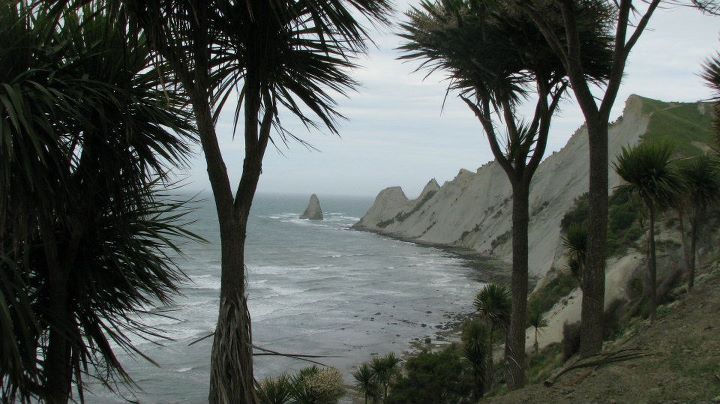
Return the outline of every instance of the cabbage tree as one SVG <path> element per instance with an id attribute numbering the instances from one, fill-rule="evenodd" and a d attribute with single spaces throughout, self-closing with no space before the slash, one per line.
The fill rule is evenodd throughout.
<path id="1" fill-rule="evenodd" d="M 650 143 L 646 142 L 634 147 L 624 148 L 613 165 L 616 172 L 626 182 L 619 187 L 626 188 L 641 199 L 647 211 L 649 221 L 648 228 L 648 289 L 645 294 L 649 300 L 651 321 L 655 319 L 657 304 L 657 279 L 655 233 L 655 224 L 659 210 L 666 207 L 673 199 L 676 192 L 684 187 L 682 180 L 671 163 L 673 148 L 665 143 Z"/>
<path id="2" fill-rule="evenodd" d="M 157 330 L 137 320 L 136 314 L 153 301 L 169 302 L 183 276 L 167 253 L 177 249 L 176 240 L 188 235 L 177 223 L 182 220 L 182 203 L 162 198 L 156 189 L 166 181 L 167 170 L 185 161 L 193 131 L 183 102 L 172 89 L 162 89 L 163 72 L 150 66 L 150 51 L 142 37 L 129 42 L 125 22 L 110 10 L 88 6 L 78 11 L 64 10 L 59 17 L 47 14 L 43 2 L 10 1 L 0 8 L 0 189 L 0 246 L 3 259 L 0 270 L 13 289 L 3 282 L 1 306 L 11 306 L 12 329 L 3 318 L 3 351 L 11 340 L 17 344 L 22 372 L 18 378 L 15 367 L 2 367 L 3 400 L 35 396 L 50 404 L 68 402 L 73 384 L 82 402 L 85 379 L 98 378 L 112 388 L 118 382 L 132 382 L 116 357 L 114 345 L 138 355 L 145 355 L 132 345 L 127 334 L 155 335 Z M 32 322 L 22 316 L 26 304 L 31 306 Z"/>
<path id="3" fill-rule="evenodd" d="M 684 187 L 678 190 L 677 206 L 680 211 L 681 220 L 686 213 L 689 219 L 689 237 L 685 236 L 684 221 L 680 220 L 684 252 L 686 257 L 688 289 L 692 290 L 695 278 L 697 253 L 697 241 L 704 224 L 708 207 L 712 206 L 720 200 L 720 164 L 717 159 L 707 155 L 703 154 L 678 163 L 678 171 Z"/>
<path id="4" fill-rule="evenodd" d="M 544 155 L 552 118 L 568 86 L 566 69 L 530 18 L 509 9 L 501 2 L 489 0 L 452 0 L 432 1 L 426 0 L 407 12 L 408 22 L 401 25 L 406 42 L 401 48 L 405 53 L 401 59 L 421 61 L 420 68 L 445 75 L 449 83 L 448 92 L 456 92 L 476 116 L 487 138 L 496 161 L 505 172 L 512 187 L 513 197 L 512 226 L 512 307 L 506 347 L 506 361 L 509 366 L 509 387 L 522 387 L 526 381 L 525 336 L 527 320 L 529 195 L 532 178 Z M 602 80 L 609 69 L 609 44 L 594 14 L 588 13 L 585 26 L 578 34 L 589 48 L 581 59 L 588 68 L 584 76 L 589 80 Z M 530 98 L 534 103 L 534 112 L 527 121 L 517 116 L 518 107 Z M 561 36 L 562 26 L 556 23 L 551 29 Z"/>
<path id="5" fill-rule="evenodd" d="M 204 155 L 220 228 L 221 252 L 221 278 L 220 305 L 211 358 L 209 403 L 257 403 L 253 372 L 251 323 L 247 303 L 245 252 L 248 218 L 261 173 L 264 155 L 270 143 L 299 138 L 281 124 L 280 112 L 297 118 L 309 128 L 323 127 L 337 134 L 337 120 L 343 117 L 336 111 L 335 94 L 343 95 L 357 85 L 348 72 L 355 66 L 351 58 L 365 50 L 368 34 L 361 21 L 384 22 L 390 7 L 387 0 L 350 1 L 334 0 L 141 0 L 106 0 L 105 3 L 127 12 L 129 25 L 146 35 L 159 60 L 174 77 L 173 83 L 179 85 L 191 107 Z M 244 146 L 244 159 L 239 184 L 231 184 L 216 129 L 218 118 L 226 105 L 234 114 L 235 132 L 239 132 Z M 57 0 L 60 5 L 70 0 Z"/>
<path id="6" fill-rule="evenodd" d="M 588 250 L 585 275 L 583 279 L 583 291 L 581 321 L 581 355 L 586 356 L 597 354 L 602 349 L 605 284 L 605 264 L 607 256 L 608 196 L 608 135 L 610 115 L 620 89 L 629 55 L 643 34 L 655 12 L 663 6 L 692 6 L 712 15 L 720 12 L 720 3 L 715 0 L 514 0 L 505 2 L 510 8 L 521 12 L 532 20 L 567 71 L 572 90 L 585 118 L 589 144 L 589 217 Z M 613 38 L 610 57 L 611 68 L 604 86 L 598 92 L 595 80 L 588 80 L 586 73 L 589 66 L 582 57 L 593 48 L 582 40 L 580 33 L 587 28 L 587 20 L 582 16 L 588 12 L 596 15 L 602 23 L 595 25 L 601 35 Z M 558 23 L 562 28 L 559 33 L 556 29 Z"/>

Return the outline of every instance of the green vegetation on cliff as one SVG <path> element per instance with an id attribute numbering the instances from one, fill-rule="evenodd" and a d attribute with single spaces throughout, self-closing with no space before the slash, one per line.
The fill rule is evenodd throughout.
<path id="1" fill-rule="evenodd" d="M 693 156 L 705 151 L 714 140 L 712 104 L 708 103 L 671 103 L 640 97 L 643 102 L 643 112 L 650 113 L 651 117 L 646 133 L 643 137 L 643 141 L 666 142 L 674 146 L 677 153 L 687 156 Z"/>

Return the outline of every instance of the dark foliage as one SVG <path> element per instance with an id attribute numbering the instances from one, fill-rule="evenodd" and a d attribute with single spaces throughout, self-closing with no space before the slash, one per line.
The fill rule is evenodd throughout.
<path id="1" fill-rule="evenodd" d="M 563 326 L 563 340 L 562 342 L 563 360 L 566 361 L 578 352 L 580 348 L 580 323 L 575 323 L 571 324 L 565 323 Z"/>
<path id="2" fill-rule="evenodd" d="M 467 370 L 464 365 L 462 354 L 456 347 L 452 346 L 438 352 L 425 351 L 407 360 L 404 369 L 404 375 L 393 384 L 386 403 L 391 404 L 407 403 L 430 404 L 439 404 L 465 402 L 472 390 L 472 383 L 468 378 Z"/>
<path id="3" fill-rule="evenodd" d="M 616 256 L 621 254 L 637 242 L 644 233 L 640 222 L 642 218 L 642 204 L 627 188 L 618 188 L 612 194 L 609 199 L 608 228 L 608 235 L 607 242 L 608 256 Z M 589 215 L 588 194 L 586 193 L 576 199 L 575 206 L 566 213 L 561 222 L 562 233 L 566 235 L 573 226 L 586 229 L 589 224 Z"/>
<path id="4" fill-rule="evenodd" d="M 0 326 L 4 327 L 2 351 L 9 353 L 10 362 L 0 368 L 4 399 L 22 399 L 32 395 L 58 402 L 70 393 L 48 390 L 49 380 L 60 379 L 55 385 L 76 385 L 81 402 L 85 378 L 97 378 L 112 388 L 115 382 L 131 382 L 115 356 L 113 345 L 138 354 L 126 333 L 156 335 L 159 330 L 144 325 L 137 317 L 151 302 L 169 302 L 183 276 L 168 254 L 178 252 L 177 241 L 191 235 L 181 228 L 187 209 L 184 203 L 157 192 L 171 166 L 184 163 L 193 127 L 187 122 L 188 114 L 172 89 L 162 89 L 162 72 L 150 67 L 150 54 L 144 40 L 128 41 L 123 20 L 107 10 L 88 6 L 78 12 L 63 12 L 59 19 L 45 13 L 41 3 L 10 2 L 0 8 L 0 74 L 0 244 L 2 285 L 0 299 Z M 64 346 L 62 355 L 51 358 L 52 346 Z"/>

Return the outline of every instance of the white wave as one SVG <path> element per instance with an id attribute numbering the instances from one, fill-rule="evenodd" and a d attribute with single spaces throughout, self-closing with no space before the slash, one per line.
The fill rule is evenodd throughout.
<path id="1" fill-rule="evenodd" d="M 305 272 L 319 270 L 320 266 L 299 267 L 279 266 L 249 266 L 248 270 L 251 276 L 254 275 L 273 275 L 294 273 L 301 272 Z"/>
<path id="2" fill-rule="evenodd" d="M 191 289 L 206 289 L 219 290 L 221 283 L 220 278 L 214 275 L 205 274 L 207 275 L 198 275 L 190 276 L 190 282 L 187 287 Z"/>

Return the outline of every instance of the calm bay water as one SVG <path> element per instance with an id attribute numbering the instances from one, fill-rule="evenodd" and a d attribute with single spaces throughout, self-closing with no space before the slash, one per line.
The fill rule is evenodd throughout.
<path id="1" fill-rule="evenodd" d="M 249 302 L 253 325 L 254 342 L 261 347 L 283 352 L 334 356 L 320 360 L 343 371 L 347 384 L 353 382 L 350 374 L 355 366 L 377 354 L 407 350 L 412 339 L 432 337 L 436 326 L 446 322 L 449 314 L 469 312 L 474 294 L 482 287 L 472 269 L 463 265 L 463 260 L 438 249 L 424 247 L 350 229 L 373 203 L 369 198 L 319 196 L 326 219 L 320 223 L 297 219 L 307 204 L 308 196 L 261 195 L 256 198 L 249 223 L 247 249 L 247 263 L 249 275 Z M 206 199 L 196 204 L 195 221 L 189 228 L 209 241 L 205 244 L 185 243 L 183 250 L 186 256 L 177 261 L 190 279 L 172 306 L 155 308 L 173 318 L 153 317 L 145 321 L 164 329 L 172 341 L 157 340 L 161 345 L 135 338 L 139 348 L 159 363 L 157 367 L 141 359 L 122 354 L 121 361 L 142 390 L 136 393 L 136 399 L 143 403 L 202 403 L 207 401 L 211 338 L 190 346 L 189 343 L 212 332 L 216 323 L 220 281 L 220 257 L 218 227 L 211 196 L 200 196 Z M 276 376 L 309 365 L 303 362 L 280 357 L 255 357 L 256 377 Z M 122 401 L 98 386 L 86 398 L 88 402 L 109 403 Z"/>

